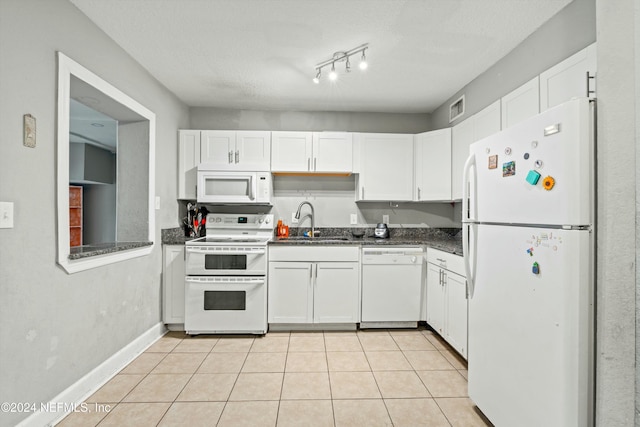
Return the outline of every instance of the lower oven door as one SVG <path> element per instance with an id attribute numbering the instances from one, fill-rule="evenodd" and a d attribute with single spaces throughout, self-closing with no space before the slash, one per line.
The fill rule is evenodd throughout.
<path id="1" fill-rule="evenodd" d="M 224 277 L 202 276 L 187 276 L 185 294 L 185 330 L 187 334 L 240 333 L 263 334 L 267 332 L 267 297 L 266 281 L 264 277 Z"/>
<path id="2" fill-rule="evenodd" d="M 195 276 L 202 275 L 232 276 L 243 275 L 250 275 L 255 276 L 266 275 L 266 268 L 267 264 L 266 255 L 266 247 L 229 247 L 207 246 L 192 246 L 186 245 L 186 274 Z"/>

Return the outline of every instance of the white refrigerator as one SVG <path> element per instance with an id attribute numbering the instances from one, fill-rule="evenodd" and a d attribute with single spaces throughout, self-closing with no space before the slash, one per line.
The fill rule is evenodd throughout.
<path id="1" fill-rule="evenodd" d="M 565 427 L 593 425 L 593 380 L 594 228 L 594 143 L 593 106 L 587 98 L 572 100 L 471 145 L 464 171 L 463 224 L 463 241 L 469 293 L 468 356 L 468 395 L 496 427 L 526 426 Z"/>

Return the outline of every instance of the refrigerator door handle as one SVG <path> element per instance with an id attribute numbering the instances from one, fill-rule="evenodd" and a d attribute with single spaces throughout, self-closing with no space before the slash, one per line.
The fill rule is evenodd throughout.
<path id="1" fill-rule="evenodd" d="M 475 170 L 476 163 L 475 154 L 471 154 L 467 159 L 464 166 L 463 171 L 462 211 L 462 221 L 463 223 L 467 222 L 476 218 L 475 212 L 475 203 L 473 203 L 474 206 L 470 206 L 471 204 L 469 199 L 470 195 L 469 187 L 470 183 L 471 171 L 472 167 Z M 473 208 L 473 211 L 469 210 Z"/>
<path id="2" fill-rule="evenodd" d="M 474 287 L 475 285 L 471 267 L 472 257 L 476 255 L 475 244 L 471 246 L 475 247 L 472 254 L 470 251 L 470 246 L 469 242 L 470 236 L 469 232 L 474 222 L 470 209 L 469 190 L 471 168 L 473 167 L 475 171 L 475 155 L 471 154 L 465 163 L 463 171 L 462 213 L 463 236 L 462 240 L 463 246 L 464 264 L 466 276 L 467 290 L 468 298 L 472 298 L 474 293 Z M 474 232 L 472 236 L 476 236 Z"/>
<path id="3" fill-rule="evenodd" d="M 467 287 L 467 298 L 469 299 L 473 298 L 475 287 L 475 279 L 473 273 L 475 265 L 475 258 L 477 251 L 475 239 L 477 223 L 465 223 L 463 226 L 463 238 L 462 236 L 463 243 L 464 263 Z M 473 242 L 469 241 L 473 238 Z M 470 233 L 471 229 L 474 232 Z M 473 262 L 473 268 L 471 267 Z"/>

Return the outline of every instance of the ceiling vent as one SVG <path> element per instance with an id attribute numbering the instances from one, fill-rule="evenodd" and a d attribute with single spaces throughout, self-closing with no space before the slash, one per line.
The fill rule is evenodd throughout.
<path id="1" fill-rule="evenodd" d="M 455 101 L 450 105 L 450 110 L 449 123 L 450 123 L 464 115 L 465 109 L 465 96 L 463 95 Z"/>

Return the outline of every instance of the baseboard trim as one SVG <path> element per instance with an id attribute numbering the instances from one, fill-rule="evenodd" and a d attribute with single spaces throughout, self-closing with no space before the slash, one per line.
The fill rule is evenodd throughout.
<path id="1" fill-rule="evenodd" d="M 61 403 L 71 407 L 73 403 L 79 404 L 94 393 L 114 376 L 167 332 L 164 324 L 159 322 L 128 344 L 105 361 L 59 394 L 49 402 L 49 407 L 58 408 Z M 30 427 L 53 426 L 69 414 L 71 410 L 67 412 L 45 412 L 37 411 L 19 423 L 17 427 Z"/>

